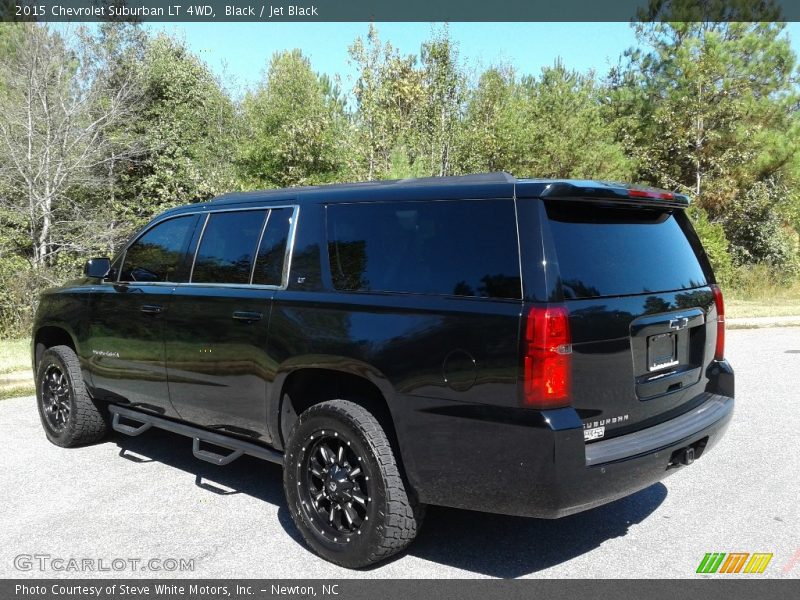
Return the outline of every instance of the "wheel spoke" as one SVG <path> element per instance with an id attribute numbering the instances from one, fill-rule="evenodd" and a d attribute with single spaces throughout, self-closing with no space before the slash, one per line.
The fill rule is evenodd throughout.
<path id="1" fill-rule="evenodd" d="M 310 468 L 310 472 L 316 477 L 320 479 L 324 478 L 323 477 L 323 474 L 319 468 L 313 465 Z"/>
<path id="2" fill-rule="evenodd" d="M 360 467 L 356 467 L 356 468 L 352 470 L 349 474 L 349 478 L 352 479 L 358 476 L 362 472 Z"/>
<path id="3" fill-rule="evenodd" d="M 335 512 L 339 509 L 338 505 L 332 503 L 329 515 L 329 522 L 332 523 L 334 522 L 334 518 Z"/>
<path id="4" fill-rule="evenodd" d="M 335 458 L 333 453 L 327 445 L 323 444 L 319 446 L 319 451 L 323 459 L 325 464 L 332 465 L 335 463 Z"/>
<path id="5" fill-rule="evenodd" d="M 340 445 L 337 454 L 337 460 L 338 464 L 342 465 L 344 463 L 345 449 L 343 445 Z"/>
<path id="6" fill-rule="evenodd" d="M 344 514 L 347 521 L 350 527 L 356 526 L 361 523 L 357 513 L 351 504 L 348 503 L 344 508 Z"/>
<path id="7" fill-rule="evenodd" d="M 367 499 L 360 491 L 356 490 L 355 490 L 351 492 L 353 499 L 363 506 L 366 506 Z"/>

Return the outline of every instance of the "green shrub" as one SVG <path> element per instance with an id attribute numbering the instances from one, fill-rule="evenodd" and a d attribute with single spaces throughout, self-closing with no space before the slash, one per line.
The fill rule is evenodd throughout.
<path id="1" fill-rule="evenodd" d="M 717 281 L 724 285 L 730 284 L 734 273 L 733 263 L 729 251 L 729 243 L 722 224 L 710 221 L 706 212 L 699 205 L 691 204 L 687 212 L 708 256 L 714 270 Z"/>
<path id="2" fill-rule="evenodd" d="M 47 268 L 34 269 L 26 259 L 17 255 L 0 256 L 0 338 L 29 337 L 40 293 L 44 290 L 76 276 L 78 272 L 72 264 L 65 264 Z"/>
<path id="3" fill-rule="evenodd" d="M 764 264 L 772 267 L 774 271 L 791 275 L 798 272 L 799 266 L 796 233 L 784 223 L 783 217 L 779 208 L 788 196 L 788 190 L 783 186 L 770 181 L 758 182 L 743 195 L 736 196 L 726 208 L 723 223 L 730 245 L 731 256 L 735 264 L 740 265 Z"/>

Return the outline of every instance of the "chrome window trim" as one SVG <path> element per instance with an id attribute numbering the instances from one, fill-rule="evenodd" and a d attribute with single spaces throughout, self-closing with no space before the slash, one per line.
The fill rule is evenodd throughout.
<path id="1" fill-rule="evenodd" d="M 220 209 L 209 208 L 156 218 L 151 222 L 129 243 L 125 246 L 119 272 L 115 281 L 102 282 L 104 284 L 113 285 L 120 284 L 127 285 L 132 284 L 143 286 L 195 287 L 199 286 L 208 287 L 254 289 L 280 291 L 288 288 L 288 279 L 290 273 L 300 209 L 299 204 L 277 204 L 275 205 L 262 205 L 251 207 L 230 208 Z M 250 279 L 251 283 L 240 284 L 218 283 L 191 283 L 197 254 L 205 229 L 211 214 L 225 212 L 236 212 L 265 210 L 270 212 L 275 209 L 288 209 L 292 209 L 291 220 L 284 257 L 281 285 L 252 284 L 254 270 Z M 119 280 L 127 257 L 127 252 L 129 248 L 156 226 L 169 220 L 187 216 L 206 214 L 206 218 L 192 258 L 192 265 L 189 276 L 189 282 L 131 282 Z M 256 252 L 253 269 L 256 265 L 261 242 L 269 216 L 265 222 Z"/>
<path id="2" fill-rule="evenodd" d="M 286 289 L 288 286 L 290 274 L 296 235 L 297 225 L 299 218 L 299 213 L 300 209 L 299 205 L 295 205 L 291 207 L 292 209 L 292 214 L 288 237 L 285 251 L 281 285 L 279 289 Z"/>
<path id="3" fill-rule="evenodd" d="M 196 247 L 194 250 L 192 258 L 192 262 L 189 275 L 189 282 L 193 281 L 192 280 L 195 268 L 197 256 L 199 252 L 207 226 L 211 216 L 211 213 L 206 215 L 206 216 L 202 226 Z"/>
<path id="4" fill-rule="evenodd" d="M 263 238 L 272 214 L 272 208 L 266 213 L 262 227 L 255 246 L 252 264 L 251 266 L 248 284 L 252 286 L 256 266 L 258 261 L 261 245 L 263 241 Z"/>

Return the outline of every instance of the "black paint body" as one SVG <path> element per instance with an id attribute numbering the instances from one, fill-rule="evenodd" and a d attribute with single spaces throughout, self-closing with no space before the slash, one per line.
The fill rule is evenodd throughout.
<path id="1" fill-rule="evenodd" d="M 703 452 L 719 440 L 732 414 L 733 372 L 726 361 L 715 361 L 716 313 L 710 286 L 714 281 L 707 259 L 680 209 L 675 209 L 705 271 L 706 281 L 696 289 L 576 299 L 563 296 L 557 254 L 543 199 L 554 182 L 516 180 L 505 175 L 425 181 L 323 187 L 232 195 L 209 203 L 176 208 L 155 219 L 154 223 L 183 214 L 196 214 L 195 232 L 186 249 L 185 265 L 170 283 L 117 282 L 113 270 L 108 279 L 85 278 L 44 293 L 39 306 L 33 340 L 34 363 L 48 339 L 63 331 L 79 354 L 87 384 L 95 398 L 229 434 L 282 450 L 287 436 L 285 385 L 291 377 L 343 373 L 363 380 L 385 401 L 406 480 L 422 502 L 509 514 L 556 517 L 587 509 L 644 488 L 678 469 L 672 453 L 693 444 Z M 333 286 L 326 235 L 326 208 L 340 202 L 438 201 L 496 199 L 510 203 L 516 216 L 522 289 L 520 299 L 337 290 Z M 190 264 L 207 212 L 268 207 L 296 207 L 290 264 L 282 286 L 189 284 Z M 571 316 L 573 381 L 571 406 L 538 411 L 523 406 L 521 389 L 524 319 L 529 307 L 548 302 L 565 303 Z M 711 396 L 729 399 L 724 416 L 712 424 L 609 464 L 587 466 L 583 425 L 627 414 L 627 419 L 608 425 L 599 445 L 666 421 L 704 404 Z M 662 381 L 644 382 L 638 333 L 690 308 L 696 312 L 698 325 L 685 335 L 686 368 Z M 575 185 L 577 200 L 592 193 Z M 232 318 L 233 313 L 252 315 L 252 320 Z"/>

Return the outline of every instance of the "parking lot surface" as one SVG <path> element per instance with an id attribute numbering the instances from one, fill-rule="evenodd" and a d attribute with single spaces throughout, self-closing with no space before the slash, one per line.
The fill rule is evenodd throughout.
<path id="1" fill-rule="evenodd" d="M 43 436 L 33 397 L 0 401 L 0 433 L 5 454 L 0 471 L 0 577 L 85 577 L 382 578 L 557 577 L 594 578 L 692 577 L 706 552 L 767 552 L 775 555 L 762 577 L 800 577 L 800 561 L 787 570 L 800 544 L 800 327 L 729 331 L 727 354 L 736 372 L 736 413 L 725 440 L 691 466 L 660 483 L 612 504 L 556 521 L 517 518 L 435 507 L 430 509 L 422 532 L 406 554 L 369 570 L 347 571 L 321 560 L 305 548 L 292 523 L 283 498 L 280 467 L 246 457 L 222 468 L 193 459 L 190 439 L 153 430 L 133 439 L 115 433 L 107 442 L 70 451 L 53 446 Z M 72 558 L 96 569 L 126 561 L 122 571 L 54 571 L 53 560 Z M 24 556 L 45 555 L 45 559 L 28 559 Z"/>

